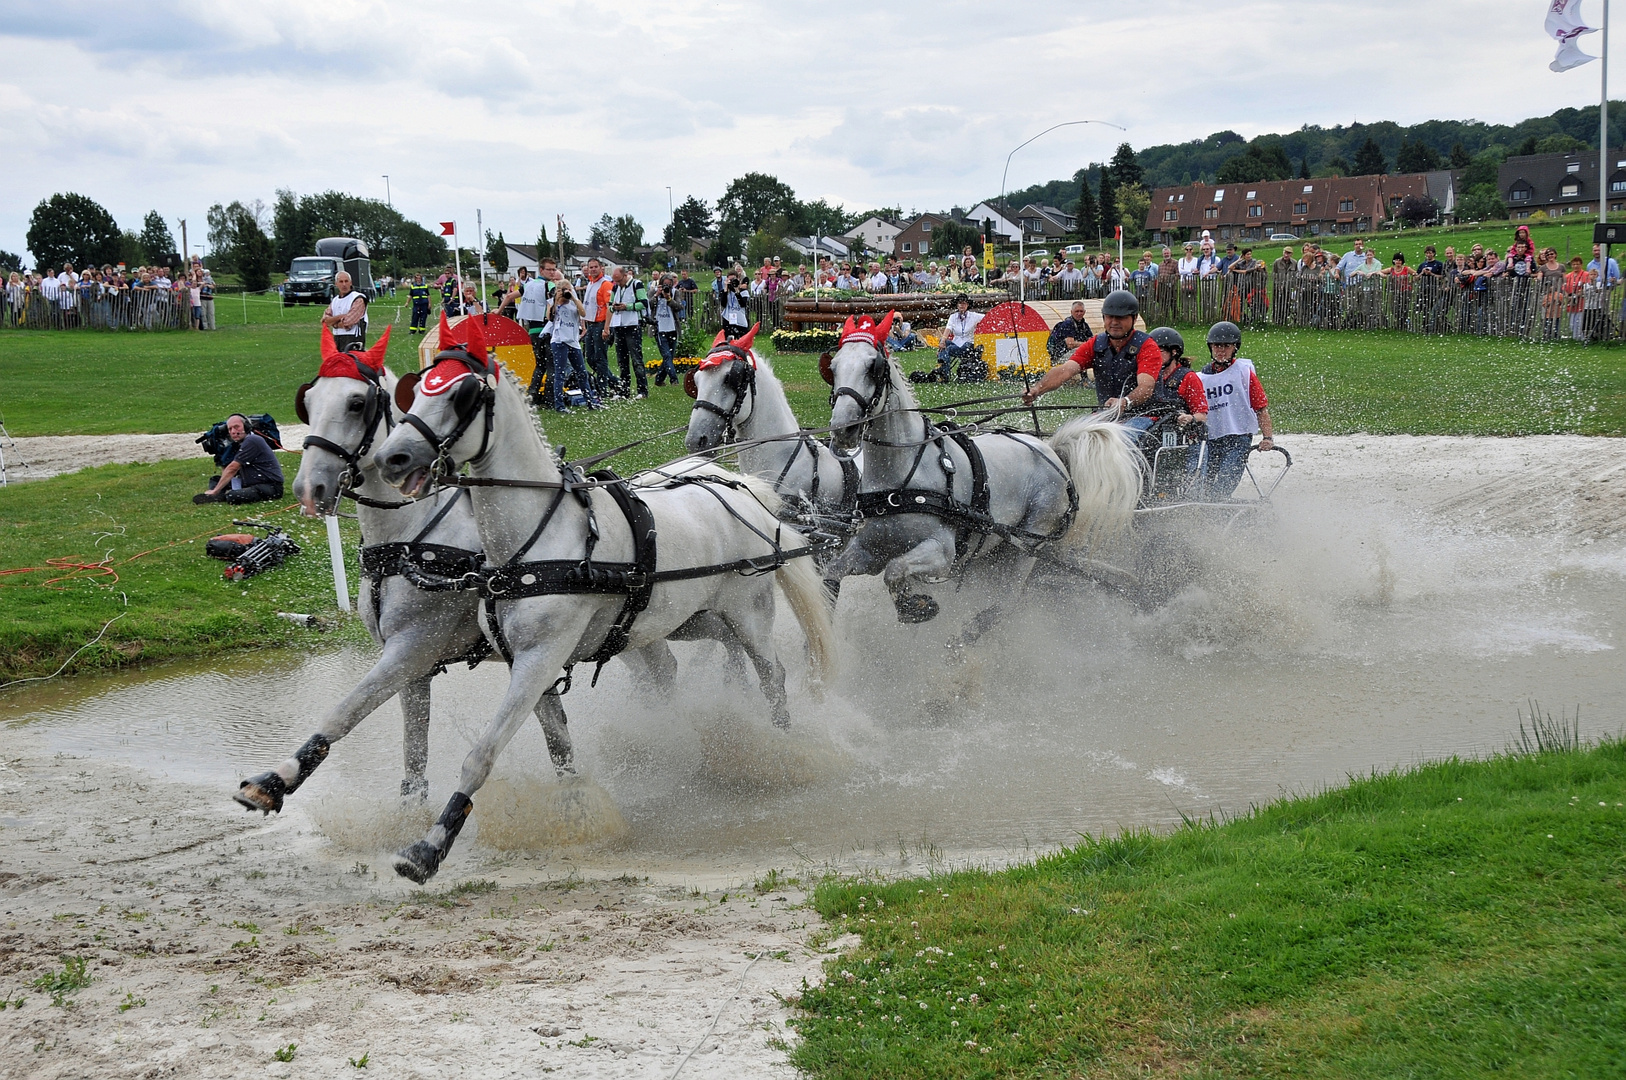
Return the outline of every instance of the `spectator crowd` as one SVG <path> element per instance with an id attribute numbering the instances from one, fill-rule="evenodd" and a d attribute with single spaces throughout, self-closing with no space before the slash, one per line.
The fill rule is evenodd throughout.
<path id="1" fill-rule="evenodd" d="M 57 270 L 10 271 L 0 301 L 0 316 L 7 326 L 27 326 L 39 328 L 164 328 L 215 329 L 215 283 L 210 272 L 196 260 L 183 272 L 160 266 L 129 268 L 107 265 L 77 269 L 70 261 Z"/>

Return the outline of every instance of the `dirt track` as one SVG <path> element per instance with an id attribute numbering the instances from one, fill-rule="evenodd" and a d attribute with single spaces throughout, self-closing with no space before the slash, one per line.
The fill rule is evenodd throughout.
<path id="1" fill-rule="evenodd" d="M 95 466 L 119 463 L 147 463 L 178 459 L 207 457 L 196 443 L 197 433 L 173 433 L 169 434 L 134 434 L 91 436 L 51 436 L 23 437 L 0 445 L 4 458 L 8 483 L 38 480 Z M 280 428 L 286 447 L 298 448 L 308 429 L 297 424 Z"/>

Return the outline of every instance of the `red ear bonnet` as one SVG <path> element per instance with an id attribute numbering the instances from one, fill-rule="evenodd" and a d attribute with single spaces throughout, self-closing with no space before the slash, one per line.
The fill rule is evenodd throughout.
<path id="1" fill-rule="evenodd" d="M 889 312 L 880 324 L 876 324 L 870 316 L 864 315 L 855 318 L 850 316 L 843 326 L 838 343 L 838 347 L 852 341 L 860 341 L 871 345 L 884 352 L 886 339 L 896 312 Z"/>
<path id="2" fill-rule="evenodd" d="M 370 380 L 382 372 L 391 330 L 387 325 L 378 343 L 365 351 L 347 352 L 338 349 L 330 329 L 324 326 L 321 333 L 321 352 L 322 362 L 317 378 L 334 377 Z M 363 374 L 362 367 L 368 369 L 369 374 Z"/>
<path id="3" fill-rule="evenodd" d="M 752 328 L 745 334 L 731 341 L 727 340 L 724 332 L 719 332 L 710 352 L 698 365 L 701 370 L 738 361 L 746 361 L 755 369 L 756 363 L 754 355 L 751 351 L 752 344 L 761 324 L 753 324 Z"/>
<path id="4" fill-rule="evenodd" d="M 473 316 L 463 318 L 456 327 L 451 327 L 443 310 L 441 315 L 439 348 L 433 365 L 423 373 L 421 388 L 427 396 L 439 396 L 464 377 L 471 376 L 483 378 L 488 375 L 494 382 L 498 377 L 499 366 L 489 363 L 487 345 L 481 319 Z"/>

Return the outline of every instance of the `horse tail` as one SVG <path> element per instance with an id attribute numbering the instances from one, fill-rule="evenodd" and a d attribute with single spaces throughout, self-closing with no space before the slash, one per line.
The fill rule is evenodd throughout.
<path id="1" fill-rule="evenodd" d="M 1064 543 L 1070 547 L 1085 549 L 1118 536 L 1129 526 L 1144 483 L 1145 462 L 1124 425 L 1097 414 L 1087 414 L 1065 422 L 1048 442 L 1066 467 L 1079 499 L 1078 513 Z"/>
<path id="2" fill-rule="evenodd" d="M 835 674 L 835 639 L 832 614 L 832 601 L 812 558 L 805 556 L 786 561 L 775 573 L 776 580 L 803 632 L 807 643 L 809 689 L 816 700 L 822 700 L 824 686 Z"/>

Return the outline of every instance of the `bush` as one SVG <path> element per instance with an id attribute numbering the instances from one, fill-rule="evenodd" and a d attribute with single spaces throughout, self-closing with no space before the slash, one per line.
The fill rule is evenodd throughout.
<path id="1" fill-rule="evenodd" d="M 772 342 L 777 352 L 793 352 L 811 353 L 834 349 L 838 343 L 838 335 L 835 330 L 821 330 L 802 331 L 776 330 L 771 335 Z"/>

